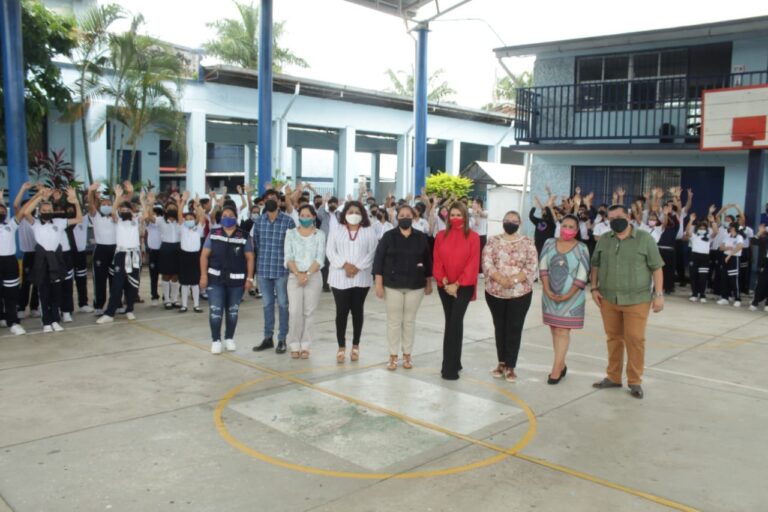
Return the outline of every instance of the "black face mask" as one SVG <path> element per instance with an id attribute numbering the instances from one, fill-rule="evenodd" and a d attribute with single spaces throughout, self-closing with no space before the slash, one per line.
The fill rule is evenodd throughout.
<path id="1" fill-rule="evenodd" d="M 40 220 L 44 223 L 50 222 L 54 217 L 54 213 L 52 212 L 47 212 L 45 213 L 40 213 L 39 216 Z"/>
<path id="2" fill-rule="evenodd" d="M 119 217 L 124 221 L 131 221 L 133 216 L 132 212 L 128 211 L 122 211 L 124 212 L 119 212 Z"/>
<path id="3" fill-rule="evenodd" d="M 322 207 L 322 201 L 317 201 L 313 203 L 315 204 L 314 205 L 316 210 Z"/>
<path id="4" fill-rule="evenodd" d="M 265 202 L 265 210 L 269 213 L 275 212 L 278 208 L 278 203 L 274 199 L 270 199 Z"/>
<path id="5" fill-rule="evenodd" d="M 614 233 L 621 233 L 625 231 L 628 227 L 628 223 L 627 219 L 618 218 L 616 219 L 610 220 L 610 226 Z"/>
<path id="6" fill-rule="evenodd" d="M 173 210 L 166 210 L 165 216 L 167 217 L 165 218 L 173 218 L 173 219 L 177 218 L 177 210 L 175 209 L 171 209 Z"/>
<path id="7" fill-rule="evenodd" d="M 514 223 L 510 222 L 504 222 L 503 224 L 503 228 L 505 232 L 506 233 L 512 235 L 510 234 L 515 234 L 519 229 L 519 224 Z"/>
<path id="8" fill-rule="evenodd" d="M 164 211 L 163 210 L 162 208 L 154 208 L 153 211 L 156 216 L 162 216 Z"/>
<path id="9" fill-rule="evenodd" d="M 336 211 L 338 206 L 334 203 L 333 203 L 329 205 L 328 208 L 330 212 L 334 212 Z"/>
<path id="10" fill-rule="evenodd" d="M 402 219 L 398 219 L 398 227 L 404 230 L 410 229 L 412 225 L 412 219 L 410 218 L 400 218 Z"/>

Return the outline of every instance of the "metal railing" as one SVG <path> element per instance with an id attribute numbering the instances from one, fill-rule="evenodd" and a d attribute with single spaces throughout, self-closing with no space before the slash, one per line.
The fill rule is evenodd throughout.
<path id="1" fill-rule="evenodd" d="M 704 77 L 681 77 L 607 81 L 523 88 L 517 90 L 515 134 L 517 142 L 540 143 L 544 142 L 609 141 L 675 143 L 698 143 L 701 123 L 701 97 L 704 90 L 763 84 L 768 84 L 768 71 Z"/>

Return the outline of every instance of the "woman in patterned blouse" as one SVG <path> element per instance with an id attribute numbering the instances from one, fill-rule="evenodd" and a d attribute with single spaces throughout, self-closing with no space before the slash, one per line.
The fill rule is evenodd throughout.
<path id="1" fill-rule="evenodd" d="M 491 371 L 494 378 L 504 378 L 509 382 L 516 382 L 515 368 L 518 356 L 525 317 L 531 304 L 532 288 L 537 269 L 538 255 L 533 241 L 519 233 L 521 218 L 518 212 L 510 211 L 503 218 L 504 233 L 490 238 L 483 252 L 482 265 L 486 281 L 485 294 L 487 303 L 492 315 L 494 323 L 498 365 Z"/>
<path id="2" fill-rule="evenodd" d="M 557 384 L 566 375 L 567 369 L 565 359 L 570 341 L 570 330 L 583 328 L 585 309 L 585 296 L 584 289 L 589 275 L 590 267 L 589 251 L 586 245 L 576 240 L 579 225 L 576 216 L 567 215 L 561 219 L 560 237 L 547 240 L 542 250 L 540 264 L 540 272 L 543 293 L 542 304 L 544 324 L 550 326 L 555 356 L 552 371 L 548 378 L 548 384 Z"/>

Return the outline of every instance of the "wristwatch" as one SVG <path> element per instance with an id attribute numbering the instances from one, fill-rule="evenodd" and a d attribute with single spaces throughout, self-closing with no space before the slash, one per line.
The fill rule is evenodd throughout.
<path id="1" fill-rule="evenodd" d="M 663 291 L 661 292 L 654 292 L 654 298 L 662 298 L 664 297 L 664 293 Z"/>
<path id="2" fill-rule="evenodd" d="M 254 279 L 252 278 L 247 278 L 246 281 L 250 282 L 254 282 Z"/>

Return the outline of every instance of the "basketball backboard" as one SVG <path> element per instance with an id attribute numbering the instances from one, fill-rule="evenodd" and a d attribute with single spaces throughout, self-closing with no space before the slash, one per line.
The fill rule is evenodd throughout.
<path id="1" fill-rule="evenodd" d="M 760 149 L 768 149 L 768 84 L 764 85 L 737 87 L 702 91 L 702 121 L 700 141 L 700 150 L 705 151 Z"/>

